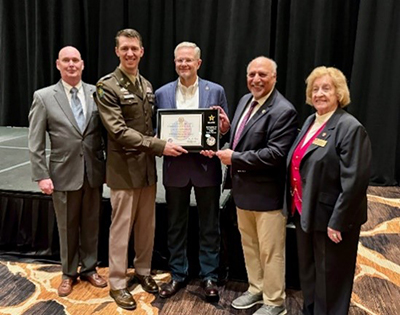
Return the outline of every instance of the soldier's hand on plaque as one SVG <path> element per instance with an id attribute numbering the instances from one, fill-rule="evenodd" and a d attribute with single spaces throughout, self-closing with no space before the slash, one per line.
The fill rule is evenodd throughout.
<path id="1" fill-rule="evenodd" d="M 220 133 L 224 135 L 225 134 L 229 131 L 230 127 L 230 122 L 229 118 L 224 110 L 221 106 L 211 106 L 212 109 L 218 109 L 219 113 L 219 125 Z"/>
<path id="2" fill-rule="evenodd" d="M 211 150 L 201 150 L 200 153 L 201 155 L 211 158 L 215 156 L 216 154 L 217 153 Z"/>
<path id="3" fill-rule="evenodd" d="M 173 156 L 175 157 L 180 155 L 184 153 L 188 153 L 188 151 L 183 148 L 179 145 L 170 142 L 166 142 L 166 144 L 164 148 L 163 155 L 169 156 Z"/>

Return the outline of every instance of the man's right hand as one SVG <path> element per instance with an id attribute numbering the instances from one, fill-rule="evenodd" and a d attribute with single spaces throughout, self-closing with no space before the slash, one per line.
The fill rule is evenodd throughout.
<path id="1" fill-rule="evenodd" d="M 172 143 L 168 142 L 167 141 L 164 149 L 163 154 L 163 155 L 170 156 L 178 156 L 182 154 L 183 153 L 188 153 L 188 151 L 183 148 L 179 145 Z"/>
<path id="2" fill-rule="evenodd" d="M 43 179 L 38 181 L 38 185 L 40 189 L 43 194 L 51 195 L 53 193 L 54 189 L 53 183 L 51 179 Z"/>

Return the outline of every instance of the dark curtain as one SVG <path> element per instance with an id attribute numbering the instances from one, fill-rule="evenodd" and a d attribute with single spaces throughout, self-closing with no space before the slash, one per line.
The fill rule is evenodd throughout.
<path id="1" fill-rule="evenodd" d="M 359 18 L 356 36 L 353 69 L 351 80 L 352 103 L 356 106 L 350 106 L 349 111 L 357 117 L 366 127 L 371 138 L 373 154 L 373 170 L 371 179 L 373 183 L 393 185 L 398 185 L 400 180 L 400 72 L 400 1 L 394 0 L 375 1 L 369 0 L 362 0 L 360 4 Z"/>
<path id="2" fill-rule="evenodd" d="M 102 76 L 112 71 L 119 64 L 114 52 L 114 36 L 119 29 L 131 27 L 142 33 L 145 53 L 140 65 L 140 72 L 153 83 L 154 89 L 176 78 L 173 61 L 173 52 L 175 45 L 184 40 L 196 42 L 202 50 L 203 63 L 199 73 L 201 77 L 220 83 L 226 90 L 231 118 L 241 96 L 247 92 L 245 75 L 248 62 L 256 56 L 267 55 L 278 62 L 278 79 L 277 88 L 297 107 L 301 122 L 312 112 L 312 108 L 305 104 L 305 79 L 313 68 L 321 65 L 334 66 L 342 70 L 348 78 L 351 89 L 352 104 L 348 108 L 366 127 L 371 137 L 373 149 L 373 166 L 371 184 L 398 185 L 400 177 L 399 110 L 400 90 L 397 86 L 400 79 L 400 2 L 396 0 L 202 0 L 195 1 L 177 0 L 62 0 L 0 0 L 0 125 L 28 126 L 27 117 L 33 93 L 36 89 L 55 83 L 60 78 L 55 63 L 59 49 L 66 45 L 76 46 L 81 52 L 85 62 L 84 81 L 94 83 Z"/>

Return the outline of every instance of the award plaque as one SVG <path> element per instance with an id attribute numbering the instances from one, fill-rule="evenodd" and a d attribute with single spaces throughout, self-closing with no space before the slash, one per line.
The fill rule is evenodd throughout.
<path id="1" fill-rule="evenodd" d="M 190 152 L 198 152 L 202 150 L 210 150 L 217 151 L 219 148 L 219 117 L 217 109 L 208 109 L 159 109 L 157 115 L 157 130 L 159 138 L 169 142 L 175 143 L 180 145 Z"/>

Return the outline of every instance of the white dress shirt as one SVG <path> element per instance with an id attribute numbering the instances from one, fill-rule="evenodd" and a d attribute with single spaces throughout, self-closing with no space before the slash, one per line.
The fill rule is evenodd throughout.
<path id="1" fill-rule="evenodd" d="M 181 84 L 180 80 L 178 80 L 178 84 L 176 94 L 176 105 L 177 109 L 198 109 L 199 107 L 199 95 L 198 82 L 198 78 L 196 78 L 196 80 L 194 84 L 188 87 L 185 86 Z"/>

